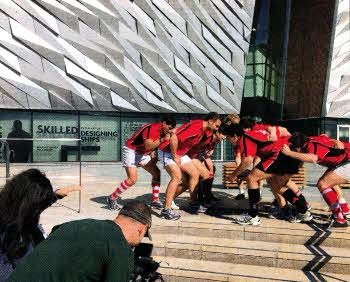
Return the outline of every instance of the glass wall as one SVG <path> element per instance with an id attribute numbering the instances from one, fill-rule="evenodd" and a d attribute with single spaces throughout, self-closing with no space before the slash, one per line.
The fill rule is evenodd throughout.
<path id="1" fill-rule="evenodd" d="M 27 138 L 44 139 L 45 140 L 23 141 L 13 141 L 18 144 L 12 144 L 13 157 L 12 162 L 73 162 L 79 160 L 79 142 L 76 140 L 81 138 L 81 161 L 121 161 L 121 149 L 125 142 L 144 124 L 156 122 L 160 121 L 161 115 L 148 113 L 92 113 L 40 112 L 41 111 L 29 112 L 25 112 L 0 110 L 0 116 L 1 120 L 0 129 L 0 138 L 19 137 L 23 138 L 24 134 Z M 228 160 L 233 160 L 232 147 L 226 140 L 221 144 L 218 144 L 215 149 L 212 158 L 219 161 Z M 178 127 L 191 120 L 204 117 L 203 115 L 179 114 L 174 114 Z M 14 129 L 14 123 L 16 120 L 20 121 L 22 128 L 22 135 L 18 135 Z M 0 146 L 0 162 L 5 162 L 4 150 Z M 62 137 L 66 140 L 47 140 L 48 139 L 61 139 Z M 18 147 L 22 148 L 26 152 L 25 157 L 23 152 Z"/>
<path id="2" fill-rule="evenodd" d="M 79 127 L 78 116 L 73 114 L 49 113 L 40 113 L 34 112 L 32 121 L 33 127 L 33 138 L 38 139 L 59 139 L 63 138 L 68 139 L 75 139 L 79 138 Z M 74 141 L 39 140 L 37 141 L 33 141 L 33 162 L 48 162 L 71 161 L 77 161 L 79 149 L 77 148 L 78 142 Z M 75 146 L 76 150 L 71 150 L 76 153 L 72 156 L 66 146 Z M 63 154 L 67 153 L 65 158 Z"/>
<path id="3" fill-rule="evenodd" d="M 6 111 L 1 114 L 0 133 L 0 138 L 22 138 L 27 137 L 32 138 L 31 131 L 32 133 L 31 118 L 31 114 L 26 112 L 13 112 L 9 111 L 9 112 Z M 17 157 L 20 157 L 24 159 L 31 160 L 32 151 L 29 145 L 29 148 L 26 153 L 26 156 L 20 156 L 17 153 Z M 0 161 L 3 162 L 5 161 L 4 149 L 2 144 L 0 142 Z M 26 147 L 27 143 L 18 144 L 18 141 L 12 141 L 9 143 L 11 146 Z M 12 154 L 11 158 L 16 157 Z"/>
<path id="4" fill-rule="evenodd" d="M 285 27 L 286 4 L 286 0 L 257 0 L 256 3 L 253 24 L 253 29 L 251 37 L 249 52 L 247 58 L 247 62 L 245 79 L 243 93 L 244 97 L 242 107 L 243 114 L 255 115 L 250 110 L 255 107 L 257 103 L 267 104 L 268 103 L 279 105 L 281 104 L 281 90 L 283 83 L 283 78 L 282 74 L 284 62 L 283 55 L 283 45 L 285 36 L 284 25 Z M 264 111 L 258 114 L 267 120 L 273 117 L 280 116 L 281 107 L 260 107 Z M 272 108 L 276 113 L 270 111 Z"/>

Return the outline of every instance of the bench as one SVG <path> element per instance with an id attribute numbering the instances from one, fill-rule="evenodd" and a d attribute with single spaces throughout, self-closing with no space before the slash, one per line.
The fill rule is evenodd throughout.
<path id="1" fill-rule="evenodd" d="M 238 184 L 236 179 L 234 182 L 230 182 L 226 180 L 226 177 L 233 172 L 236 168 L 237 167 L 235 163 L 232 163 L 228 164 L 223 164 L 222 171 L 222 182 L 225 188 L 237 188 Z M 299 173 L 294 175 L 290 178 L 299 186 L 306 186 L 306 170 L 305 163 L 303 166 L 299 168 Z"/>
<path id="2" fill-rule="evenodd" d="M 61 145 L 61 160 L 62 162 L 66 162 L 67 160 L 69 150 L 70 151 L 79 151 L 79 146 L 73 145 Z M 81 146 L 81 151 L 100 151 L 100 146 L 91 146 L 83 145 L 85 146 Z"/>

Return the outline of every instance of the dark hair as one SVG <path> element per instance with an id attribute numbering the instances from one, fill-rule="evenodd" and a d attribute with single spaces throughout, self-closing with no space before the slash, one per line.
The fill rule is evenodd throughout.
<path id="1" fill-rule="evenodd" d="M 295 148 L 303 148 L 304 145 L 309 141 L 309 137 L 306 135 L 299 132 L 294 132 L 290 138 L 288 140 L 292 145 Z"/>
<path id="2" fill-rule="evenodd" d="M 13 126 L 15 130 L 19 130 L 22 129 L 22 122 L 20 120 L 16 120 L 13 122 Z"/>
<path id="3" fill-rule="evenodd" d="M 131 218 L 143 224 L 148 224 L 148 226 L 151 226 L 152 220 L 151 214 L 151 210 L 149 206 L 143 202 L 135 200 L 129 202 L 125 205 L 124 206 L 119 213 L 119 215 L 123 215 Z"/>
<path id="4" fill-rule="evenodd" d="M 218 113 L 214 112 L 211 112 L 209 113 L 205 116 L 204 121 L 215 120 L 216 120 L 220 119 L 220 115 Z"/>
<path id="5" fill-rule="evenodd" d="M 176 121 L 173 116 L 169 115 L 167 115 L 163 117 L 161 121 L 161 122 L 165 122 L 167 125 L 171 125 L 174 129 L 176 126 Z"/>
<path id="6" fill-rule="evenodd" d="M 225 125 L 221 128 L 220 126 L 219 130 L 221 133 L 227 136 L 234 137 L 235 135 L 239 137 L 243 135 L 244 133 L 244 131 L 240 125 L 235 123 L 231 123 L 230 125 Z"/>
<path id="7" fill-rule="evenodd" d="M 243 129 L 250 129 L 252 130 L 256 123 L 255 121 L 249 118 L 242 118 L 239 123 L 239 124 L 242 128 Z"/>
<path id="8" fill-rule="evenodd" d="M 6 254 L 11 263 L 15 259 L 23 257 L 28 250 L 30 244 L 35 241 L 33 237 L 37 231 L 40 215 L 43 211 L 52 204 L 53 197 L 54 193 L 50 181 L 43 173 L 36 169 L 28 169 L 15 176 L 6 183 L 3 189 L 0 193 L 0 234 L 3 236 L 0 241 L 1 250 Z"/>

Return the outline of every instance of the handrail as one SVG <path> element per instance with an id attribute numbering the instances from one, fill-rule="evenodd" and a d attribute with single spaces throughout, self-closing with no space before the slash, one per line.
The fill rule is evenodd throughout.
<path id="1" fill-rule="evenodd" d="M 81 157 L 81 141 L 83 141 L 79 138 L 0 138 L 0 143 L 3 143 L 6 149 L 6 178 L 7 180 L 10 176 L 10 149 L 9 145 L 7 141 L 55 141 L 78 141 L 79 143 L 79 184 L 81 187 L 81 174 L 82 170 Z M 80 189 L 79 191 L 79 204 L 78 213 L 82 212 L 81 211 L 81 202 L 82 197 Z"/>

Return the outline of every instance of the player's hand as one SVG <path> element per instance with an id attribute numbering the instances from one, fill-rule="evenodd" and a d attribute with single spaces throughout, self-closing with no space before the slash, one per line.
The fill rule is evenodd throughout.
<path id="1" fill-rule="evenodd" d="M 66 196 L 67 195 L 71 192 L 76 191 L 80 191 L 84 189 L 84 187 L 79 185 L 71 185 L 73 186 L 69 186 L 56 190 L 55 193 L 62 196 Z"/>
<path id="2" fill-rule="evenodd" d="M 176 155 L 177 156 L 173 156 L 173 158 L 175 162 L 178 166 L 181 166 L 181 158 L 180 157 Z"/>
<path id="3" fill-rule="evenodd" d="M 281 150 L 282 153 L 286 155 L 290 155 L 289 154 L 291 151 L 288 145 L 284 144 Z"/>
<path id="4" fill-rule="evenodd" d="M 234 182 L 237 177 L 235 176 L 233 175 L 235 174 L 231 174 L 226 177 L 226 178 L 228 182 Z"/>
<path id="5" fill-rule="evenodd" d="M 341 141 L 337 140 L 335 140 L 334 144 L 334 148 L 339 149 L 344 149 L 344 145 Z"/>
<path id="6" fill-rule="evenodd" d="M 270 134 L 268 137 L 268 141 L 272 141 L 273 142 L 277 141 L 277 135 L 275 134 Z"/>

